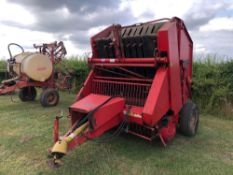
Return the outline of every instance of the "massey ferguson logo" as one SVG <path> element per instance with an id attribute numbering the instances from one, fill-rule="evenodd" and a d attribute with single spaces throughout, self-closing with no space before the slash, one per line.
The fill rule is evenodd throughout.
<path id="1" fill-rule="evenodd" d="M 36 69 L 38 70 L 36 71 L 44 71 L 48 69 L 45 67 L 40 67 Z"/>

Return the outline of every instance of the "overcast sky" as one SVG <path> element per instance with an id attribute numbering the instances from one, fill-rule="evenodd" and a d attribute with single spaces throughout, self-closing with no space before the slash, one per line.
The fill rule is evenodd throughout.
<path id="1" fill-rule="evenodd" d="M 176 16 L 182 18 L 185 22 L 193 40 L 194 44 L 194 52 L 202 54 L 211 53 L 216 53 L 220 55 L 233 56 L 233 0 L 0 0 L 0 58 L 4 57 L 8 59 L 7 44 L 11 42 L 15 42 L 21 44 L 27 49 L 31 49 L 33 43 L 51 42 L 57 40 L 64 40 L 69 55 L 75 55 L 90 51 L 89 37 L 110 24 L 119 23 L 123 25 L 136 23 L 159 18 L 170 17 Z"/>

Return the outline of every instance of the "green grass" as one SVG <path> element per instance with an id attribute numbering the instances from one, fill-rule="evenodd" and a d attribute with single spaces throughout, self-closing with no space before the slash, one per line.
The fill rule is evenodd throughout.
<path id="1" fill-rule="evenodd" d="M 201 116 L 200 128 L 197 136 L 193 138 L 188 138 L 178 134 L 172 144 L 166 149 L 161 146 L 158 140 L 151 143 L 131 135 L 123 134 L 116 138 L 110 142 L 102 144 L 90 141 L 85 143 L 68 154 L 64 159 L 64 165 L 56 170 L 50 168 L 47 164 L 47 149 L 53 145 L 53 118 L 62 111 L 67 114 L 67 107 L 73 102 L 75 95 L 73 94 L 61 93 L 61 102 L 57 107 L 49 108 L 44 108 L 40 106 L 38 99 L 34 102 L 30 103 L 22 103 L 16 96 L 12 97 L 15 102 L 11 101 L 10 96 L 0 96 L 0 175 L 53 175 L 57 174 L 64 175 L 88 174 L 93 175 L 97 174 L 104 175 L 114 174 L 127 175 L 131 174 L 136 175 L 156 174 L 165 175 L 188 175 L 186 174 L 210 175 L 233 174 L 233 121 L 221 119 L 213 116 Z M 68 119 L 64 118 L 61 121 L 61 129 L 64 131 L 68 129 L 69 125 Z"/>

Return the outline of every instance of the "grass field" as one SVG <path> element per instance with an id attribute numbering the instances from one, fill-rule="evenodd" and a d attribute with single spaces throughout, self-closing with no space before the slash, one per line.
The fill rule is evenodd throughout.
<path id="1" fill-rule="evenodd" d="M 97 174 L 104 175 L 114 174 L 155 175 L 155 174 L 164 175 L 172 174 L 177 175 L 190 175 L 194 174 L 203 175 L 219 175 L 224 174 L 229 175 L 233 174 L 233 121 L 221 119 L 213 116 L 201 116 L 200 126 L 199 131 L 197 136 L 193 138 L 188 138 L 178 134 L 172 144 L 166 149 L 161 146 L 159 141 L 155 141 L 151 143 L 124 133 L 110 142 L 101 144 L 89 141 L 76 149 L 64 158 L 64 165 L 56 170 L 50 168 L 47 164 L 47 154 L 46 149 L 53 145 L 53 118 L 62 110 L 67 114 L 67 108 L 72 102 L 75 96 L 74 94 L 61 93 L 61 102 L 57 107 L 51 108 L 42 108 L 39 103 L 38 98 L 35 102 L 29 103 L 22 103 L 15 95 L 12 102 L 10 96 L 0 96 L 0 175 L 53 175 L 57 174 L 64 175 L 88 174 L 93 175 Z M 68 120 L 65 118 L 61 120 L 61 126 L 65 132 L 69 125 Z"/>

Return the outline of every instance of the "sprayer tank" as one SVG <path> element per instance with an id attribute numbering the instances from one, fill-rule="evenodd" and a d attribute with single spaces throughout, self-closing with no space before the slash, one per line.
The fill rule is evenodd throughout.
<path id="1" fill-rule="evenodd" d="M 52 75 L 53 67 L 52 61 L 50 59 L 47 55 L 39 54 L 41 53 L 35 53 L 25 52 L 15 56 L 15 63 L 13 66 L 13 71 L 18 75 L 24 74 L 30 78 L 31 79 L 35 81 L 43 82 L 47 80 Z"/>

